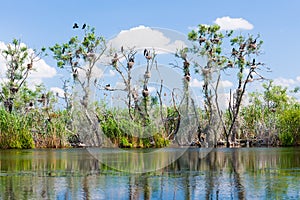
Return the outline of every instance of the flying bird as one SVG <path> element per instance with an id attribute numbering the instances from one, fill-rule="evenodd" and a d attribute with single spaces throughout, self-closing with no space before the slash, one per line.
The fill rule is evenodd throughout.
<path id="1" fill-rule="evenodd" d="M 79 28 L 79 27 L 77 23 L 74 23 L 73 28 L 74 29 Z"/>
<path id="2" fill-rule="evenodd" d="M 86 28 L 86 24 L 83 24 L 82 29 L 85 29 Z"/>

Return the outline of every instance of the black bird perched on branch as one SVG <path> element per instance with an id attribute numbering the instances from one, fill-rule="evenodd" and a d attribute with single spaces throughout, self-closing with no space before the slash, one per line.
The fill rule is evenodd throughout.
<path id="1" fill-rule="evenodd" d="M 147 60 L 149 60 L 153 57 L 150 55 L 150 50 L 145 49 L 144 51 L 144 55 Z"/>
<path id="2" fill-rule="evenodd" d="M 234 47 L 232 50 L 232 54 L 231 52 L 232 56 L 236 56 L 238 53 L 238 52 Z"/>
<path id="3" fill-rule="evenodd" d="M 147 56 L 148 54 L 148 50 L 146 49 L 144 49 L 144 56 Z"/>
<path id="4" fill-rule="evenodd" d="M 129 69 L 133 67 L 134 63 L 134 58 L 132 57 L 130 58 L 129 59 L 127 64 Z"/>
<path id="5" fill-rule="evenodd" d="M 254 58 L 251 65 L 251 69 L 253 69 L 253 70 L 257 68 L 256 62 Z"/>
<path id="6" fill-rule="evenodd" d="M 249 48 L 255 50 L 257 48 L 256 41 L 257 40 L 256 38 L 253 42 L 252 38 L 250 41 Z"/>
<path id="7" fill-rule="evenodd" d="M 86 28 L 86 24 L 83 24 L 82 29 L 85 29 Z"/>
<path id="8" fill-rule="evenodd" d="M 106 84 L 105 86 L 105 90 L 111 90 L 111 85 L 110 84 Z"/>
<path id="9" fill-rule="evenodd" d="M 79 27 L 77 23 L 74 23 L 73 28 L 74 29 L 79 28 Z"/>

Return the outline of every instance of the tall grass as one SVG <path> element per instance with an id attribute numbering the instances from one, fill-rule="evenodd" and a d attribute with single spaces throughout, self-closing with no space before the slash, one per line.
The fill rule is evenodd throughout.
<path id="1" fill-rule="evenodd" d="M 34 148 L 35 144 L 30 131 L 26 118 L 23 116 L 12 113 L 7 112 L 4 108 L 0 108 L 0 148 L 3 149 L 8 149 L 12 148 L 17 149 L 23 149 Z"/>

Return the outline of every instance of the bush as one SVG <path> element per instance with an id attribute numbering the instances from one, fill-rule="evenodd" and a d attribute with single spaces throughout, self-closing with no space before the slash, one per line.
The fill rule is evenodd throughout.
<path id="1" fill-rule="evenodd" d="M 3 109 L 0 109 L 0 148 L 3 149 L 12 149 L 10 148 L 19 149 L 24 149 L 33 148 L 35 147 L 33 138 L 32 136 L 26 120 L 25 117 L 12 113 L 12 114 Z"/>
<path id="2" fill-rule="evenodd" d="M 282 112 L 279 117 L 279 128 L 280 132 L 279 134 L 279 138 L 282 144 L 282 145 L 286 146 L 295 145 L 298 141 L 300 138 L 300 108 L 298 107 L 293 107 Z"/>

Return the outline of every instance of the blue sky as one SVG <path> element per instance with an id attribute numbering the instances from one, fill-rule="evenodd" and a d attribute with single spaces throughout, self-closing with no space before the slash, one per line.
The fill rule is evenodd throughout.
<path id="1" fill-rule="evenodd" d="M 123 30 L 128 30 L 138 26 L 153 27 L 158 27 L 175 30 L 186 35 L 191 29 L 199 24 L 213 24 L 217 18 L 230 17 L 230 19 L 241 18 L 253 26 L 252 30 L 240 30 L 242 34 L 246 34 L 250 33 L 255 34 L 259 33 L 264 41 L 263 50 L 265 54 L 260 58 L 265 64 L 271 68 L 273 72 L 268 74 L 268 78 L 272 78 L 279 84 L 292 87 L 300 86 L 300 65 L 298 60 L 299 56 L 300 38 L 299 40 L 300 28 L 299 24 L 300 18 L 299 10 L 300 6 L 300 1 L 295 0 L 275 1 L 261 1 L 257 0 L 247 1 L 243 0 L 213 1 L 204 1 L 200 0 L 188 1 L 163 1 L 159 0 L 145 1 L 127 0 L 129 1 L 104 1 L 98 0 L 82 1 L 77 0 L 70 1 L 52 0 L 46 1 L 28 0 L 24 1 L 20 0 L 1 1 L 0 23 L 1 27 L 0 32 L 0 42 L 5 43 L 9 42 L 14 38 L 20 39 L 27 45 L 32 48 L 39 48 L 43 46 L 49 47 L 57 43 L 61 43 L 66 41 L 75 34 L 72 25 L 75 21 L 80 24 L 86 23 L 96 28 L 97 33 L 108 39 L 115 37 Z M 44 59 L 49 66 L 55 68 L 55 62 L 50 56 Z M 41 77 L 46 84 L 51 84 L 55 77 L 51 78 L 50 75 Z"/>

